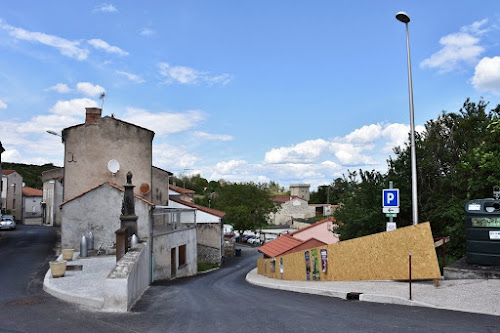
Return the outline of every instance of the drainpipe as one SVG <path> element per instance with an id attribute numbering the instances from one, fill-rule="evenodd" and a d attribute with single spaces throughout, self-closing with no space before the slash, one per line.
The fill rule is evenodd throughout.
<path id="1" fill-rule="evenodd" d="M 152 206 L 150 210 L 148 225 L 149 223 L 149 231 L 150 251 L 150 257 L 151 273 L 151 277 L 150 282 L 153 283 L 154 281 L 154 261 L 153 242 L 153 212 L 156 206 Z"/>

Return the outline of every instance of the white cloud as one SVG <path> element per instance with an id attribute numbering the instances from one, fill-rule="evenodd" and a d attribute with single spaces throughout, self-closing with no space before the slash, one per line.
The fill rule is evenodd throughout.
<path id="1" fill-rule="evenodd" d="M 208 133 L 204 132 L 196 131 L 198 132 L 194 132 L 194 134 L 195 136 L 205 140 L 214 140 L 225 141 L 229 141 L 233 140 L 233 137 L 229 135 L 213 134 Z"/>
<path id="2" fill-rule="evenodd" d="M 142 30 L 141 28 L 140 35 L 145 36 L 150 36 L 156 33 L 152 30 L 148 28 L 143 28 Z"/>
<path id="3" fill-rule="evenodd" d="M 137 75 L 123 71 L 116 71 L 117 74 L 124 76 L 129 80 L 136 83 L 144 83 L 145 81 L 144 79 Z"/>
<path id="4" fill-rule="evenodd" d="M 6 29 L 13 38 L 20 40 L 24 40 L 33 42 L 37 42 L 58 49 L 61 54 L 81 61 L 87 59 L 89 52 L 87 49 L 80 47 L 80 42 L 76 41 L 71 41 L 60 37 L 39 32 L 32 32 L 19 28 L 13 27 L 9 25 L 5 24 L 1 24 L 1 28 Z"/>
<path id="5" fill-rule="evenodd" d="M 275 148 L 265 154 L 265 163 L 290 163 L 299 162 L 306 163 L 311 162 L 317 159 L 323 152 L 328 146 L 328 142 L 322 139 L 318 139 L 314 140 L 309 140 L 299 144 L 288 147 Z"/>
<path id="6" fill-rule="evenodd" d="M 100 95 L 103 93 L 105 93 L 105 89 L 102 87 L 98 85 L 94 85 L 89 82 L 79 82 L 76 87 L 79 92 L 83 93 L 83 94 L 91 97 L 95 97 Z"/>
<path id="7" fill-rule="evenodd" d="M 156 166 L 162 167 L 168 170 L 178 170 L 183 169 L 188 167 L 192 168 L 199 160 L 199 158 L 192 154 L 188 153 L 186 148 L 168 144 L 164 143 L 156 144 L 158 143 L 153 143 L 153 164 Z"/>
<path id="8" fill-rule="evenodd" d="M 445 73 L 459 68 L 462 63 L 475 63 L 482 52 L 483 53 L 485 48 L 479 45 L 480 39 L 477 37 L 483 34 L 489 29 L 481 29 L 482 26 L 487 23 L 487 19 L 482 21 L 478 21 L 468 26 L 462 27 L 458 33 L 451 33 L 441 38 L 439 42 L 442 46 L 441 50 L 440 50 L 421 62 L 420 65 L 423 68 L 437 68 L 440 73 Z"/>
<path id="9" fill-rule="evenodd" d="M 152 113 L 146 110 L 137 108 L 127 108 L 127 111 L 123 118 L 127 121 L 149 129 L 154 131 L 156 135 L 161 136 L 188 130 L 196 126 L 200 121 L 204 119 L 204 116 L 202 112 L 198 110 L 192 110 L 181 113 L 164 112 L 156 113 Z"/>
<path id="10" fill-rule="evenodd" d="M 117 54 L 121 56 L 125 56 L 129 55 L 129 53 L 116 46 L 109 45 L 107 42 L 101 39 L 90 39 L 92 40 L 88 40 L 88 43 L 94 47 L 95 49 L 102 50 L 108 53 L 112 53 Z"/>
<path id="11" fill-rule="evenodd" d="M 119 11 L 113 5 L 105 3 L 99 5 L 94 8 L 94 12 L 98 12 L 111 13 Z"/>
<path id="12" fill-rule="evenodd" d="M 7 109 L 7 105 L 4 101 L 0 99 L 0 109 Z"/>
<path id="13" fill-rule="evenodd" d="M 66 84 L 60 83 L 58 83 L 44 90 L 49 91 L 56 91 L 59 93 L 67 93 L 71 92 L 71 90 Z"/>
<path id="14" fill-rule="evenodd" d="M 370 142 L 380 137 L 382 133 L 382 128 L 381 124 L 370 124 L 372 125 L 363 126 L 362 128 L 354 130 L 352 133 L 348 134 L 345 138 L 348 142 L 363 143 Z"/>
<path id="15" fill-rule="evenodd" d="M 475 89 L 479 91 L 488 91 L 500 96 L 500 57 L 497 56 L 492 58 L 486 57 L 482 59 L 476 66 L 474 75 L 471 81 Z"/>
<path id="16" fill-rule="evenodd" d="M 79 116 L 84 117 L 85 113 L 85 107 L 96 107 L 98 106 L 97 102 L 91 99 L 87 98 L 82 98 L 80 99 L 75 99 L 63 101 L 57 101 L 55 105 L 49 111 L 55 115 L 66 116 Z"/>
<path id="17" fill-rule="evenodd" d="M 189 67 L 183 66 L 172 66 L 167 63 L 163 62 L 158 64 L 159 70 L 160 75 L 165 78 L 164 83 L 168 84 L 172 84 L 176 83 L 181 84 L 192 85 L 202 83 L 206 83 L 210 85 L 217 84 L 227 85 L 231 81 L 232 77 L 230 74 L 212 75 L 207 72 L 203 72 Z"/>

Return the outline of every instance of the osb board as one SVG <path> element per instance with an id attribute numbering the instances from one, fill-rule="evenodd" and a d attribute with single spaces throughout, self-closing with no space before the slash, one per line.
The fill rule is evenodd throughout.
<path id="1" fill-rule="evenodd" d="M 413 226 L 404 227 L 393 231 L 380 233 L 323 246 L 318 248 L 318 262 L 320 273 L 320 280 L 325 281 L 385 280 L 404 280 L 409 278 L 409 253 L 412 253 L 412 280 L 440 278 L 440 272 L 434 245 L 430 224 L 426 222 Z M 287 255 L 283 256 L 283 280 L 306 280 L 305 250 Z M 273 278 L 281 279 L 280 266 L 280 257 L 276 257 L 274 274 L 271 268 L 271 259 L 258 259 L 258 273 Z M 327 249 L 327 272 L 323 273 L 321 269 L 321 260 L 320 251 L 323 247 Z M 311 250 L 308 250 L 311 264 L 310 280 L 312 280 L 313 260 Z"/>

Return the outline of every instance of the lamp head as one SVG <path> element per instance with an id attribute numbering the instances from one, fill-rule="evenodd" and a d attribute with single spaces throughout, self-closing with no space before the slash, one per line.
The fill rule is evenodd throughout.
<path id="1" fill-rule="evenodd" d="M 406 24 L 410 22 L 410 19 L 408 15 L 404 12 L 398 12 L 396 15 L 396 19 Z"/>

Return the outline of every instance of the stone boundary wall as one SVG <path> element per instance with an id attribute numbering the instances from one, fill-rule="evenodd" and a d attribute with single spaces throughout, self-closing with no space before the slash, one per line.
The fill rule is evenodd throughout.
<path id="1" fill-rule="evenodd" d="M 216 264 L 220 265 L 221 261 L 221 253 L 220 249 L 215 248 L 199 244 L 197 246 L 198 259 L 198 263 L 205 263 Z"/>
<path id="2" fill-rule="evenodd" d="M 123 256 L 105 280 L 104 291 L 104 303 L 103 310 L 113 312 L 126 312 L 130 310 L 135 303 L 149 286 L 151 281 L 151 267 L 150 242 L 144 242 L 136 245 Z"/>

